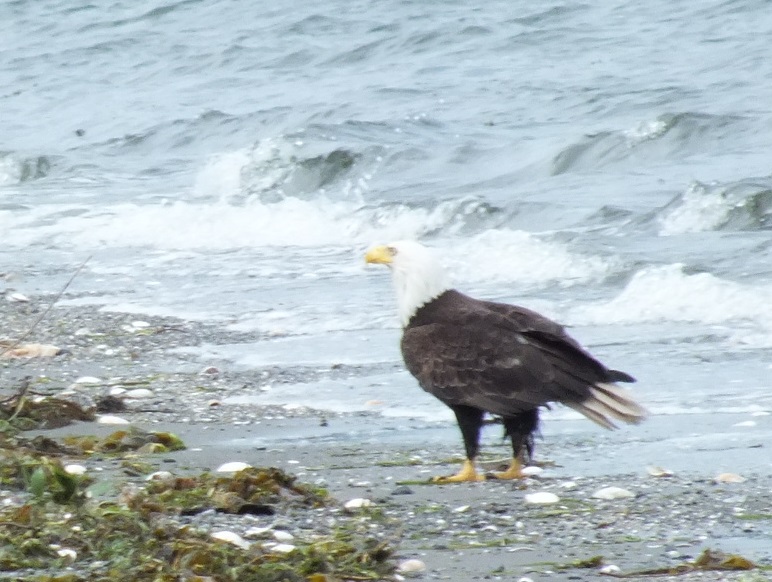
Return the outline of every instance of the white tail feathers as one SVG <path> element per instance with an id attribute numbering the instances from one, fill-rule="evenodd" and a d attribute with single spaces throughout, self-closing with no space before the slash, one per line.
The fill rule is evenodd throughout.
<path id="1" fill-rule="evenodd" d="M 599 425 L 607 429 L 613 429 L 617 428 L 612 419 L 618 420 L 631 424 L 637 424 L 643 421 L 648 414 L 647 410 L 632 399 L 627 390 L 611 383 L 599 383 L 590 388 L 590 396 L 582 402 L 563 402 L 565 404 Z"/>

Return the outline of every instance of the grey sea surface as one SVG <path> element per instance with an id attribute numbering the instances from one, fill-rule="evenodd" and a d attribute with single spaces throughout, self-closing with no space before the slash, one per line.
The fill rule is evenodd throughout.
<path id="1" fill-rule="evenodd" d="M 4 2 L 0 7 L 0 260 L 6 293 L 54 294 L 89 256 L 89 261 L 61 300 L 61 305 L 204 321 L 251 338 L 243 342 L 174 348 L 206 365 L 245 370 L 273 366 L 357 366 L 356 376 L 275 385 L 250 395 L 250 403 L 351 412 L 370 411 L 453 426 L 448 410 L 421 392 L 400 366 L 396 312 L 387 271 L 364 268 L 362 254 L 371 243 L 416 237 L 439 250 L 460 289 L 477 296 L 520 303 L 560 320 L 605 363 L 636 376 L 635 392 L 654 415 L 659 439 L 687 451 L 724 438 L 769 447 L 772 328 L 772 66 L 769 59 L 772 14 L 764 1 L 650 2 L 389 2 L 261 3 L 193 0 L 90 3 L 54 0 L 47 2 Z M 558 408 L 545 415 L 544 433 L 579 416 Z M 733 470 L 727 457 L 714 462 Z M 596 431 L 586 422 L 577 431 Z"/>

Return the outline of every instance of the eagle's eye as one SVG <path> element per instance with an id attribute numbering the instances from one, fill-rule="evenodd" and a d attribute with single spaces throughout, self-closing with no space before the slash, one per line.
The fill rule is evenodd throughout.
<path id="1" fill-rule="evenodd" d="M 392 257 L 397 255 L 398 253 L 398 251 L 396 247 L 393 246 L 389 246 L 388 245 L 387 250 Z"/>

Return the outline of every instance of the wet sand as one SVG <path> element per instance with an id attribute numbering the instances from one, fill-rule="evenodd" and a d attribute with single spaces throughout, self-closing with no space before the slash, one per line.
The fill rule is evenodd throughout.
<path id="1" fill-rule="evenodd" d="M 277 466 L 297 475 L 301 481 L 323 486 L 342 503 L 355 498 L 369 499 L 380 512 L 384 529 L 397 545 L 397 561 L 419 559 L 427 568 L 415 576 L 429 580 L 593 580 L 602 577 L 601 566 L 582 567 L 588 559 L 601 555 L 603 566 L 618 566 L 620 574 L 679 565 L 695 558 L 706 548 L 741 555 L 767 568 L 772 567 L 772 471 L 767 453 L 772 432 L 770 417 L 758 417 L 753 431 L 733 426 L 746 420 L 748 415 L 708 414 L 688 418 L 656 416 L 639 426 L 608 433 L 585 421 L 546 420 L 535 458 L 544 470 L 538 477 L 516 482 L 487 481 L 482 483 L 438 486 L 425 484 L 429 476 L 454 472 L 462 447 L 455 425 L 407 418 L 384 418 L 376 414 L 334 415 L 315 411 L 226 404 L 229 396 L 258 390 L 262 383 L 295 382 L 324 373 L 356 373 L 355 369 L 325 371 L 274 367 L 237 372 L 218 362 L 216 369 L 178 351 L 178 347 L 256 340 L 200 323 L 102 312 L 90 307 L 56 307 L 27 340 L 56 344 L 68 352 L 50 359 L 2 360 L 0 388 L 8 394 L 23 376 L 32 375 L 34 391 L 51 394 L 72 390 L 87 398 L 116 389 L 145 389 L 151 394 L 126 400 L 127 410 L 115 413 L 142 429 L 173 431 L 185 441 L 188 450 L 148 457 L 147 461 L 174 473 L 210 471 L 227 461 L 243 461 L 254 466 Z M 28 303 L 2 302 L 5 337 L 17 337 L 45 306 L 45 300 L 35 299 Z M 506 461 L 509 452 L 496 425 L 485 431 L 483 461 L 487 469 Z M 694 572 L 671 577 L 680 580 L 765 580 L 765 570 L 746 572 Z M 45 432 L 46 436 L 107 434 L 117 427 L 95 423 L 81 423 Z M 121 474 L 116 464 L 103 458 L 85 461 L 85 466 L 108 481 Z M 547 506 L 527 503 L 526 496 L 536 492 L 554 493 L 560 500 Z M 609 485 L 625 489 L 632 496 L 608 500 L 592 496 Z M 737 473 L 747 479 L 740 483 L 715 483 L 714 478 L 721 472 Z M 235 531 L 255 524 L 243 517 L 229 516 L 229 526 Z M 673 472 L 671 477 L 653 477 L 646 468 L 657 465 Z M 85 376 L 94 376 L 98 384 L 76 383 Z"/>

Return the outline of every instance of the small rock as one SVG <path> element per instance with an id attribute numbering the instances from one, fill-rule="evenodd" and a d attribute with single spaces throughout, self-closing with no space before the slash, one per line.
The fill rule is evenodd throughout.
<path id="1" fill-rule="evenodd" d="M 426 570 L 426 565 L 423 561 L 416 559 L 409 559 L 405 560 L 398 564 L 397 569 L 399 572 L 406 573 L 413 573 L 422 572 Z"/>
<path id="2" fill-rule="evenodd" d="M 721 473 L 714 478 L 715 483 L 742 483 L 746 481 L 746 479 L 738 474 L 730 473 Z"/>
<path id="3" fill-rule="evenodd" d="M 528 477 L 532 477 L 537 476 L 543 473 L 543 468 L 536 466 L 528 466 L 521 469 L 521 474 Z"/>
<path id="4" fill-rule="evenodd" d="M 145 481 L 169 482 L 171 482 L 174 478 L 173 474 L 168 471 L 157 471 L 150 474 L 145 477 Z"/>
<path id="5" fill-rule="evenodd" d="M 620 573 L 621 569 L 617 566 L 612 564 L 608 564 L 600 568 L 599 571 L 600 574 L 608 575 L 612 575 Z"/>
<path id="6" fill-rule="evenodd" d="M 145 388 L 139 388 L 127 391 L 124 395 L 125 398 L 132 399 L 144 399 L 153 397 L 154 393 L 150 390 Z"/>
<path id="7" fill-rule="evenodd" d="M 354 509 L 358 509 L 370 507 L 374 504 L 371 500 L 364 498 L 355 498 L 348 501 L 344 504 L 344 508 L 349 510 Z"/>
<path id="8" fill-rule="evenodd" d="M 402 485 L 404 486 L 399 486 L 392 491 L 390 495 L 409 495 L 414 493 L 412 489 L 410 487 L 406 486 Z"/>
<path id="9" fill-rule="evenodd" d="M 84 376 L 75 380 L 74 384 L 102 384 L 103 382 L 102 380 L 96 377 L 90 376 Z"/>
<path id="10" fill-rule="evenodd" d="M 233 472 L 237 472 L 252 466 L 247 463 L 243 462 L 229 462 L 221 465 L 216 469 L 216 472 L 223 473 Z"/>
<path id="11" fill-rule="evenodd" d="M 247 530 L 244 535 L 251 538 L 254 537 L 260 537 L 264 536 L 273 530 L 269 527 L 252 527 Z"/>
<path id="12" fill-rule="evenodd" d="M 17 292 L 13 292 L 6 295 L 6 299 L 10 302 L 28 302 L 31 300 L 26 296 Z"/>
<path id="13" fill-rule="evenodd" d="M 294 540 L 294 535 L 288 532 L 279 530 L 273 532 L 273 536 L 277 541 L 282 542 L 286 542 Z"/>
<path id="14" fill-rule="evenodd" d="M 217 367 L 213 366 L 209 366 L 205 368 L 199 373 L 202 375 L 215 375 L 220 373 L 220 371 Z"/>
<path id="15" fill-rule="evenodd" d="M 57 555 L 64 559 L 66 562 L 70 563 L 74 562 L 77 558 L 77 553 L 75 550 L 67 548 L 62 548 L 57 550 Z"/>
<path id="16" fill-rule="evenodd" d="M 630 498 L 635 498 L 635 493 L 623 488 L 614 486 L 610 486 L 601 489 L 592 494 L 593 498 L 608 500 L 612 500 Z"/>
<path id="17" fill-rule="evenodd" d="M 138 329 L 144 329 L 150 327 L 150 325 L 148 322 L 137 320 L 139 321 L 135 321 L 131 322 L 131 326 Z"/>
<path id="18" fill-rule="evenodd" d="M 221 402 L 218 400 L 211 400 L 207 403 L 208 407 L 212 408 L 217 407 L 221 405 Z"/>
<path id="19" fill-rule="evenodd" d="M 451 510 L 455 513 L 463 513 L 469 510 L 471 506 L 467 505 L 462 505 L 464 506 L 459 506 Z"/>
<path id="20" fill-rule="evenodd" d="M 560 498 L 556 494 L 549 492 L 535 492 L 524 495 L 525 502 L 529 504 L 553 504 L 559 502 Z"/>
<path id="21" fill-rule="evenodd" d="M 112 415 L 101 415 L 97 417 L 97 422 L 102 424 L 115 425 L 120 425 L 131 424 L 128 420 L 121 417 L 116 416 Z"/>
<path id="22" fill-rule="evenodd" d="M 270 549 L 273 551 L 281 553 L 289 553 L 295 550 L 296 546 L 289 544 L 280 543 L 273 545 Z"/>
<path id="23" fill-rule="evenodd" d="M 120 396 L 126 393 L 127 389 L 124 388 L 119 386 L 114 386 L 116 387 L 112 387 L 109 391 L 109 395 L 112 396 Z"/>
<path id="24" fill-rule="evenodd" d="M 231 531 L 223 530 L 211 533 L 211 537 L 218 540 L 229 543 L 243 549 L 248 549 L 252 544 L 239 535 Z"/>
<path id="25" fill-rule="evenodd" d="M 671 477 L 675 474 L 671 471 L 658 466 L 650 466 L 646 468 L 649 475 L 658 478 Z"/>
<path id="26" fill-rule="evenodd" d="M 76 464 L 69 464 L 64 466 L 64 471 L 71 475 L 81 475 L 85 474 L 87 470 L 84 466 Z"/>

